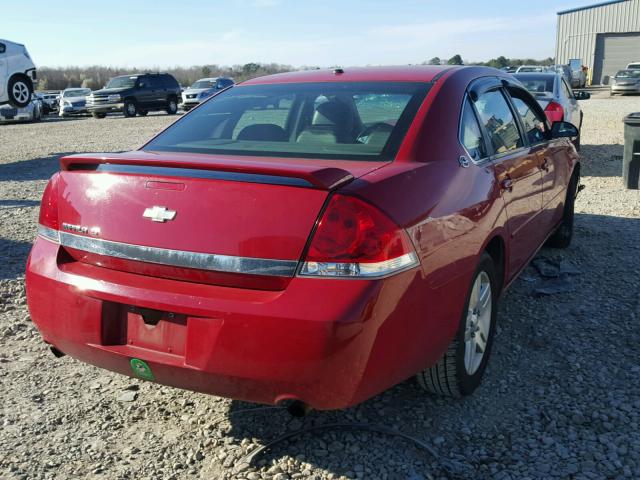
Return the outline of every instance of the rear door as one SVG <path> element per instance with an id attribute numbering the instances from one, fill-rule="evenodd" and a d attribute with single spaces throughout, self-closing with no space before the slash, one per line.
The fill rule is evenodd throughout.
<path id="1" fill-rule="evenodd" d="M 542 176 L 540 170 L 541 157 L 537 150 L 529 148 L 523 136 L 520 124 L 501 85 L 497 84 L 475 92 L 474 104 L 483 128 L 489 141 L 489 146 L 492 154 L 491 158 L 501 190 L 508 218 L 507 227 L 510 237 L 508 253 L 509 257 L 509 277 L 513 276 L 524 266 L 541 242 L 539 215 L 542 209 Z"/>
<path id="2" fill-rule="evenodd" d="M 136 94 L 139 107 L 146 108 L 153 108 L 155 104 L 156 93 L 150 80 L 150 77 L 146 76 L 142 76 L 137 81 L 137 89 Z"/>

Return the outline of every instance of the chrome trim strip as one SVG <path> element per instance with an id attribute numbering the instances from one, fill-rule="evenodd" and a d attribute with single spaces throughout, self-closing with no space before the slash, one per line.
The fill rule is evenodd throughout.
<path id="1" fill-rule="evenodd" d="M 56 243 L 60 243 L 59 231 L 39 224 L 37 228 L 37 234 L 42 237 L 48 240 Z"/>
<path id="2" fill-rule="evenodd" d="M 61 245 L 71 248 L 96 254 L 136 261 L 180 267 L 231 273 L 272 276 L 284 276 L 293 277 L 298 264 L 297 260 L 288 260 L 266 259 L 202 253 L 129 244 L 77 235 L 59 231 Z"/>

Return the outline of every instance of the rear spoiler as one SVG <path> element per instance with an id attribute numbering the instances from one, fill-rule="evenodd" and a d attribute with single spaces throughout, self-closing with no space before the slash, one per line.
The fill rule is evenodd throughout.
<path id="1" fill-rule="evenodd" d="M 111 154 L 81 154 L 62 157 L 60 163 L 62 171 L 94 171 L 136 174 L 150 174 L 173 177 L 187 177 L 219 179 L 257 183 L 282 184 L 326 190 L 332 190 L 351 182 L 354 178 L 350 172 L 339 168 L 312 166 L 307 159 L 300 162 L 289 161 L 294 159 L 280 159 L 272 161 L 250 157 L 246 159 L 233 159 L 215 156 L 164 153 L 160 154 L 139 151 Z"/>

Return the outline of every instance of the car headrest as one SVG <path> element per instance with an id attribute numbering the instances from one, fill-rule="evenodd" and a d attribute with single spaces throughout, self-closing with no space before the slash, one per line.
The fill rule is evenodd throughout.
<path id="1" fill-rule="evenodd" d="M 237 140 L 254 141 L 263 141 L 284 142 L 288 141 L 288 136 L 283 128 L 274 124 L 253 124 L 242 129 L 237 136 Z"/>
<path id="2" fill-rule="evenodd" d="M 339 100 L 331 100 L 320 104 L 316 107 L 316 111 L 323 117 L 318 118 L 314 118 L 314 125 L 319 125 L 326 124 L 328 123 L 322 120 L 326 119 L 329 124 L 342 126 L 348 123 L 351 116 L 351 112 L 348 106 Z"/>

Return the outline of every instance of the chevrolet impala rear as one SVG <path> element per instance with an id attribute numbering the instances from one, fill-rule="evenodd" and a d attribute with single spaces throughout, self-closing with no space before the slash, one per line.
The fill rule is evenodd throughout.
<path id="1" fill-rule="evenodd" d="M 500 293 L 490 266 L 473 277 L 482 250 L 485 224 L 494 228 L 504 202 L 488 196 L 496 184 L 489 168 L 462 169 L 457 160 L 463 150 L 456 140 L 459 109 L 452 109 L 447 95 L 435 93 L 452 71 L 429 67 L 298 73 L 256 79 L 224 90 L 188 113 L 136 152 L 76 155 L 61 158 L 61 168 L 45 186 L 37 236 L 27 264 L 27 294 L 31 317 L 56 354 L 65 354 L 106 369 L 171 386 L 269 405 L 297 401 L 318 409 L 344 408 L 362 401 L 435 364 L 449 348 L 469 300 L 483 305 L 469 314 L 473 344 L 471 375 L 480 376 L 486 360 L 482 357 L 489 331 L 479 323 L 496 317 L 490 301 Z M 438 205 L 459 207 L 462 202 L 471 206 L 458 215 L 438 215 Z M 465 74 L 449 87 L 462 103 Z M 420 134 L 431 117 L 429 136 Z"/>

